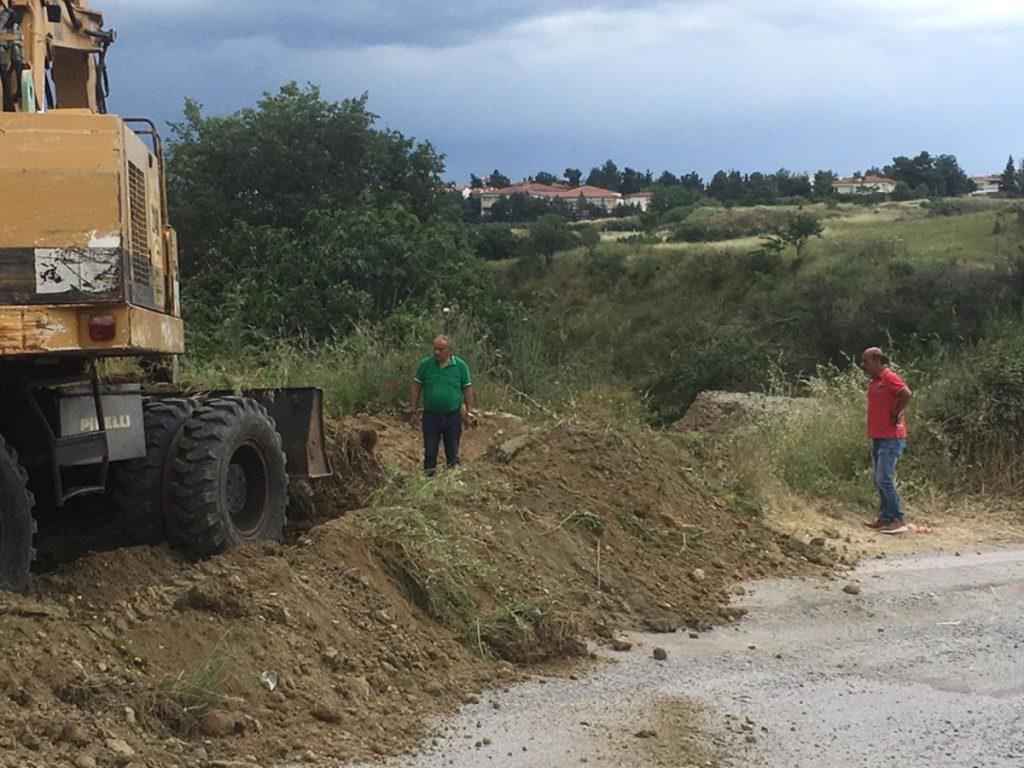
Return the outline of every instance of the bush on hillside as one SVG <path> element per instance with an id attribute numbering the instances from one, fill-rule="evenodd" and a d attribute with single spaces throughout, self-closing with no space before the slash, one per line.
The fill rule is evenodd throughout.
<path id="1" fill-rule="evenodd" d="M 680 224 L 674 230 L 669 239 L 676 242 L 711 242 L 767 234 L 773 227 L 782 226 L 787 219 L 787 210 L 763 208 L 725 209 L 716 209 L 700 208 L 693 212 Z"/>
<path id="2" fill-rule="evenodd" d="M 991 324 L 987 338 L 958 356 L 943 356 L 936 361 L 941 367 L 934 382 L 922 393 L 921 404 L 922 417 L 929 425 L 934 446 L 947 452 L 951 460 L 959 467 L 958 480 L 977 491 L 984 488 L 1018 491 L 1024 484 L 1024 344 L 1024 332 L 1016 319 Z"/>
<path id="3" fill-rule="evenodd" d="M 384 209 L 360 208 L 320 214 L 310 219 L 307 231 L 301 234 L 287 230 L 239 223 L 221 233 L 221 242 L 208 253 L 209 266 L 194 273 L 184 300 L 188 319 L 199 332 L 192 335 L 193 343 L 235 345 L 247 343 L 259 344 L 267 337 L 319 341 L 347 333 L 363 323 L 381 320 L 400 308 L 432 309 L 453 303 L 485 312 L 491 301 L 491 285 L 484 266 L 472 253 L 462 224 L 435 218 L 422 221 L 398 203 Z"/>
<path id="4" fill-rule="evenodd" d="M 314 86 L 304 90 L 293 83 L 261 98 L 257 105 L 223 117 L 205 117 L 197 103 L 187 102 L 183 121 L 174 125 L 169 149 L 168 182 L 172 218 L 180 233 L 183 294 L 194 345 L 261 343 L 268 337 L 315 340 L 332 338 L 367 322 L 383 319 L 398 308 L 426 309 L 454 302 L 484 311 L 491 300 L 484 266 L 474 256 L 460 206 L 441 179 L 443 161 L 429 143 L 416 143 L 396 132 L 375 127 L 377 117 L 367 110 L 367 97 L 336 102 L 326 101 Z"/>
<path id="5" fill-rule="evenodd" d="M 494 261 L 505 260 L 517 257 L 521 253 L 523 242 L 521 238 L 516 236 L 509 225 L 500 223 L 478 225 L 473 231 L 474 239 L 474 251 L 479 258 L 488 261 Z"/>

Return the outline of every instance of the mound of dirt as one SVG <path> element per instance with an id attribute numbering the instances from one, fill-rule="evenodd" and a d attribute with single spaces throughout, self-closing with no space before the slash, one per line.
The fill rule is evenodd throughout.
<path id="1" fill-rule="evenodd" d="M 538 597 L 542 595 L 562 603 L 585 633 L 608 637 L 616 627 L 671 631 L 681 627 L 704 629 L 729 617 L 723 610 L 736 581 L 801 572 L 831 563 L 831 558 L 767 527 L 756 515 L 730 508 L 694 483 L 675 461 L 679 458 L 666 438 L 622 434 L 580 423 L 560 423 L 553 428 L 495 443 L 489 456 L 497 473 L 508 485 L 512 493 L 472 497 L 464 519 L 491 558 L 505 572 L 524 574 Z M 661 439 L 665 454 L 652 450 Z"/>
<path id="2" fill-rule="evenodd" d="M 671 427 L 678 432 L 729 433 L 754 423 L 766 416 L 784 415 L 800 408 L 801 402 L 798 398 L 771 396 L 755 393 L 746 393 L 719 391 L 706 391 L 700 393 L 680 420 Z"/>
<path id="3" fill-rule="evenodd" d="M 756 516 L 730 509 L 690 480 L 668 438 L 624 434 L 571 421 L 532 430 L 515 417 L 493 414 L 465 437 L 466 491 L 452 502 L 451 514 L 489 572 L 504 574 L 496 591 L 473 593 L 481 617 L 516 600 L 512 624 L 479 623 L 471 642 L 459 627 L 431 616 L 388 559 L 404 542 L 380 542 L 366 522 L 382 511 L 363 507 L 385 477 L 382 463 L 412 469 L 419 463 L 419 436 L 398 419 L 348 419 L 327 429 L 336 477 L 311 483 L 295 494 L 289 543 L 233 552 L 203 563 L 190 563 L 164 546 L 91 553 L 33 580 L 30 596 L 0 595 L 0 766 L 230 766 L 282 760 L 324 765 L 397 753 L 427 736 L 431 716 L 451 709 L 476 691 L 519 678 L 521 671 L 496 656 L 527 662 L 557 653 L 580 653 L 576 632 L 604 638 L 621 628 L 698 629 L 734 618 L 724 607 L 737 579 L 823 569 L 826 555 L 767 528 Z M 529 643 L 514 631 L 531 605 L 557 605 L 560 611 L 533 618 Z"/>
<path id="4" fill-rule="evenodd" d="M 6 645 L 0 679 L 0 765 L 24 766 L 44 755 L 48 765 L 89 755 L 100 765 L 122 765 L 125 752 L 109 746 L 117 738 L 139 757 L 137 765 L 184 765 L 208 765 L 212 759 L 245 758 L 366 759 L 401 748 L 426 734 L 423 717 L 449 708 L 472 690 L 501 679 L 502 668 L 476 660 L 454 637 L 416 616 L 398 589 L 367 554 L 365 543 L 346 519 L 321 525 L 291 547 L 270 546 L 232 553 L 206 563 L 188 564 L 166 549 L 145 548 L 88 556 L 65 570 L 38 580 L 32 599 L 6 596 L 0 604 L 0 634 Z"/>

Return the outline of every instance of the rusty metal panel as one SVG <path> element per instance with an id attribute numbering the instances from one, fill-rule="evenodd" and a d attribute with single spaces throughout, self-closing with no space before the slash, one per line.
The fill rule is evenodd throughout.
<path id="1" fill-rule="evenodd" d="M 180 355 L 184 349 L 184 330 L 182 320 L 155 311 L 123 305 L 100 305 L 96 306 L 56 306 L 20 307 L 0 306 L 0 356 L 37 355 L 41 354 L 120 355 L 155 354 L 160 355 Z M 89 319 L 98 314 L 112 316 L 115 322 L 115 336 L 111 341 L 94 341 L 89 336 Z"/>
<path id="2" fill-rule="evenodd" d="M 6 356 L 43 353 L 63 349 L 76 349 L 78 344 L 77 313 L 75 308 L 55 307 L 0 307 L 0 355 Z"/>
<path id="3" fill-rule="evenodd" d="M 286 456 L 288 474 L 296 477 L 318 478 L 331 476 L 333 472 L 325 448 L 323 418 L 323 392 L 317 388 L 248 389 L 242 393 L 263 405 L 274 420 L 278 431 L 282 438 L 283 449 Z"/>
<path id="4" fill-rule="evenodd" d="M 138 307 L 129 307 L 131 330 L 129 345 L 131 350 L 153 354 L 164 354 L 168 355 L 184 353 L 184 326 L 181 318 Z"/>

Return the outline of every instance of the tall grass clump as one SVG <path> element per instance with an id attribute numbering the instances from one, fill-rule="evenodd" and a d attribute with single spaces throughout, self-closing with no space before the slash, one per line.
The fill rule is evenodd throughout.
<path id="1" fill-rule="evenodd" d="M 865 436 L 865 385 L 863 375 L 857 369 L 843 370 L 830 366 L 817 369 L 817 373 L 805 381 L 809 397 L 794 399 L 792 408 L 787 413 L 768 416 L 757 426 L 758 436 L 766 450 L 770 465 L 777 478 L 794 491 L 811 495 L 837 498 L 860 503 L 870 496 L 871 487 L 868 443 Z"/>
<path id="2" fill-rule="evenodd" d="M 430 478 L 420 473 L 393 474 L 375 496 L 370 513 L 363 518 L 363 524 L 386 566 L 403 587 L 411 600 L 433 618 L 456 628 L 467 626 L 474 618 L 477 607 L 477 593 L 495 591 L 498 578 L 495 568 L 479 552 L 472 538 L 472 525 L 458 513 L 457 501 L 473 493 L 491 492 L 500 494 L 504 490 L 468 468 L 457 472 L 446 472 Z"/>
<path id="3" fill-rule="evenodd" d="M 324 390 L 327 413 L 336 416 L 357 413 L 383 413 L 400 411 L 407 407 L 410 386 L 418 361 L 431 353 L 431 342 L 440 332 L 451 336 L 455 353 L 469 363 L 478 402 L 486 409 L 502 408 L 520 413 L 551 408 L 572 400 L 601 380 L 601 373 L 551 337 L 559 331 L 521 311 L 509 311 L 490 323 L 468 316 L 448 317 L 440 313 L 411 314 L 398 313 L 381 322 L 357 327 L 352 333 L 322 342 L 270 339 L 261 345 L 202 347 L 201 351 L 186 358 L 182 369 L 185 379 L 202 388 L 232 389 L 297 386 L 314 386 Z"/>
<path id="4" fill-rule="evenodd" d="M 990 322 L 984 340 L 958 354 L 944 354 L 933 361 L 936 380 L 921 392 L 920 409 L 929 449 L 936 463 L 943 462 L 948 471 L 936 480 L 968 491 L 1018 494 L 1024 487 L 1024 329 L 1017 319 Z"/>

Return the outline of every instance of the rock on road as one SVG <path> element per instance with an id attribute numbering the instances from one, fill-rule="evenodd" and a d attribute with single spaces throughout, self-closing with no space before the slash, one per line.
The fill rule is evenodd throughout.
<path id="1" fill-rule="evenodd" d="M 819 768 L 943 767 L 1022 768 L 1024 762 L 1024 549 L 980 553 L 920 555 L 870 562 L 836 582 L 774 581 L 755 583 L 738 602 L 751 610 L 743 622 L 690 639 L 687 634 L 630 636 L 634 644 L 630 653 L 599 652 L 611 661 L 579 679 L 528 683 L 482 699 L 440 725 L 443 735 L 423 754 L 389 763 L 404 768 L 462 767 L 555 768 L 584 765 L 604 768 L 702 765 Z M 689 707 L 686 720 L 664 717 L 678 705 Z M 859 594 L 846 594 L 842 588 L 853 579 L 862 585 Z M 651 658 L 655 646 L 667 649 L 667 662 Z M 685 724 L 696 720 L 701 724 L 699 734 Z"/>

